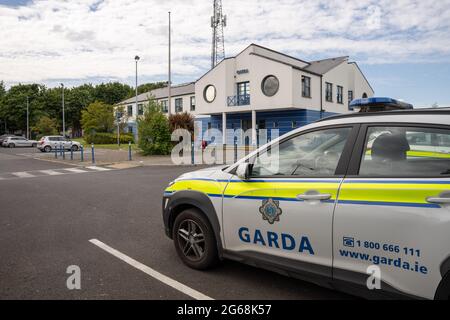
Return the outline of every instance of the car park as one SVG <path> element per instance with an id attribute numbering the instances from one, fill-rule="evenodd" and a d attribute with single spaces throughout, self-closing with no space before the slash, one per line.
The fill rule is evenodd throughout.
<path id="1" fill-rule="evenodd" d="M 195 269 L 208 269 L 224 259 L 230 259 L 366 297 L 389 298 L 450 299 L 450 108 L 348 114 L 331 117 L 293 131 L 262 147 L 231 166 L 202 170 L 184 174 L 169 184 L 163 195 L 163 219 L 167 236 L 173 239 L 176 252 L 186 265 Z M 262 159 L 278 145 L 278 166 L 267 165 Z M 367 285 L 376 272 L 380 285 L 373 287 Z"/>
<path id="2" fill-rule="evenodd" d="M 73 141 L 62 136 L 45 136 L 40 139 L 37 146 L 38 148 L 41 152 L 50 152 L 55 149 L 61 149 L 77 151 L 81 149 L 81 145 L 78 141 Z"/>
<path id="3" fill-rule="evenodd" d="M 38 143 L 37 141 L 33 140 L 29 140 L 23 137 L 15 136 L 8 136 L 10 137 L 6 137 L 3 141 L 1 146 L 11 148 L 20 147 L 36 147 Z"/>

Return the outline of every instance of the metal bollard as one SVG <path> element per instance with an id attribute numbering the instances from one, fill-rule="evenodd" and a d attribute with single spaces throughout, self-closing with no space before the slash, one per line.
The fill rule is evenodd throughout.
<path id="1" fill-rule="evenodd" d="M 94 143 L 92 143 L 91 146 L 92 164 L 95 164 L 95 154 L 94 147 Z"/>
<path id="2" fill-rule="evenodd" d="M 192 142 L 191 145 L 191 164 L 194 165 L 195 163 L 195 157 L 194 142 Z"/>
<path id="3" fill-rule="evenodd" d="M 129 162 L 130 161 L 132 161 L 132 155 L 131 146 L 131 142 L 129 142 L 128 153 Z"/>
<path id="4" fill-rule="evenodd" d="M 70 154 L 70 160 L 74 161 L 73 160 L 73 145 L 71 145 Z"/>
<path id="5" fill-rule="evenodd" d="M 236 158 L 238 158 L 237 155 L 237 144 L 235 141 L 234 148 L 234 162 L 236 163 L 238 159 Z"/>
<path id="6" fill-rule="evenodd" d="M 59 152 L 60 150 L 60 156 L 64 155 L 63 154 L 63 148 L 61 143 L 59 146 L 60 148 Z"/>
<path id="7" fill-rule="evenodd" d="M 82 144 L 80 147 L 80 153 L 81 151 L 80 158 L 81 162 L 85 161 L 84 160 L 84 148 Z"/>
<path id="8" fill-rule="evenodd" d="M 58 155 L 58 149 L 56 144 L 54 149 L 55 151 L 55 159 L 57 159 Z"/>
<path id="9" fill-rule="evenodd" d="M 63 160 L 65 160 L 66 159 L 65 154 L 65 148 L 66 147 L 62 146 Z"/>

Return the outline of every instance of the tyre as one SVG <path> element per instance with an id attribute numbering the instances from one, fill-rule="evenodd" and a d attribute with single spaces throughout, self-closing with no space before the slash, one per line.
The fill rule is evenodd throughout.
<path id="1" fill-rule="evenodd" d="M 7 146 L 10 148 L 15 148 L 15 144 L 13 143 L 11 143 Z"/>
<path id="2" fill-rule="evenodd" d="M 33 148 L 36 148 L 37 146 L 36 142 L 35 144 L 34 142 L 32 145 Z"/>
<path id="3" fill-rule="evenodd" d="M 210 268 L 216 265 L 219 261 L 216 241 L 213 230 L 209 222 L 202 213 L 195 209 L 188 209 L 179 214 L 175 220 L 173 230 L 173 239 L 176 251 L 183 263 L 194 269 L 202 270 Z"/>
<path id="4" fill-rule="evenodd" d="M 76 152 L 77 150 L 78 152 L 79 148 L 77 145 L 73 145 L 71 149 L 72 149 L 72 151 Z"/>
<path id="5" fill-rule="evenodd" d="M 444 300 L 449 301 L 450 299 L 450 272 L 448 272 L 443 278 L 438 288 L 436 293 L 435 300 Z"/>
<path id="6" fill-rule="evenodd" d="M 44 152 L 51 152 L 52 148 L 49 146 L 45 146 L 44 148 Z"/>

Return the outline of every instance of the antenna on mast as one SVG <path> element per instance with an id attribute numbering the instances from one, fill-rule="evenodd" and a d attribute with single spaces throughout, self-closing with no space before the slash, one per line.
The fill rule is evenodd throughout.
<path id="1" fill-rule="evenodd" d="M 213 15 L 211 18 L 211 27 L 213 30 L 212 42 L 211 63 L 211 69 L 213 68 L 221 61 L 225 58 L 224 37 L 224 28 L 227 24 L 227 16 L 222 14 L 222 0 L 214 0 L 213 9 Z"/>

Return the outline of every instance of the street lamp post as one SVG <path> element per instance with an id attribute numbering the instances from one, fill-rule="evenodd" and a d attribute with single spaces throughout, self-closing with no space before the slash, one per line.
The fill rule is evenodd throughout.
<path id="1" fill-rule="evenodd" d="M 65 107 L 64 90 L 64 85 L 65 84 L 61 83 L 62 89 L 62 116 L 63 132 L 63 137 L 65 138 L 66 134 L 65 136 Z"/>
<path id="2" fill-rule="evenodd" d="M 27 139 L 31 138 L 29 136 L 29 98 L 27 95 L 27 118 L 26 116 L 27 120 L 27 126 L 26 137 Z"/>
<path id="3" fill-rule="evenodd" d="M 135 95 L 136 115 L 136 133 L 135 135 L 136 139 L 135 143 L 137 144 L 138 140 L 138 117 L 139 113 L 138 102 L 138 62 L 140 59 L 140 57 L 136 55 L 135 58 L 136 67 L 135 82 Z"/>

